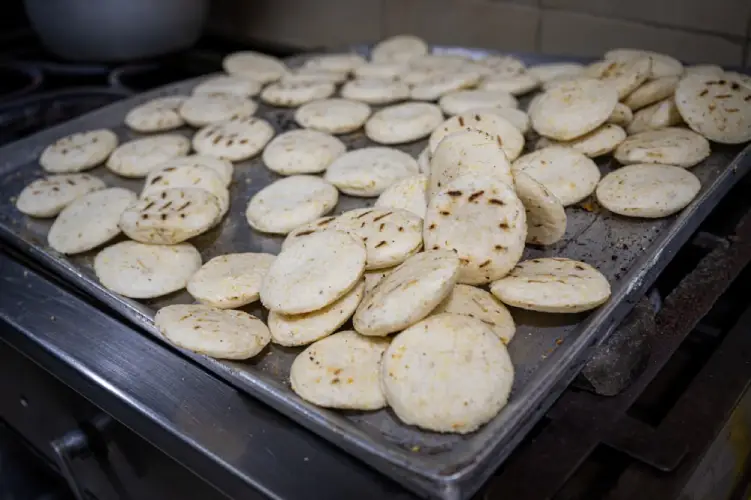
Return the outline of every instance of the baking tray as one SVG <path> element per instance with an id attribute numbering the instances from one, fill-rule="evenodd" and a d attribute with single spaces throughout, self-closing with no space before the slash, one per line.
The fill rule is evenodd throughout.
<path id="1" fill-rule="evenodd" d="M 702 191 L 682 213 L 660 220 L 627 219 L 599 209 L 591 201 L 567 209 L 568 227 L 563 241 L 546 248 L 527 248 L 524 257 L 563 256 L 588 262 L 602 271 L 612 284 L 612 297 L 605 305 L 589 313 L 556 315 L 513 310 L 518 332 L 508 348 L 517 373 L 509 403 L 494 420 L 473 434 L 463 436 L 432 433 L 401 424 L 389 409 L 372 412 L 327 411 L 302 401 L 290 389 L 287 378 L 289 366 L 299 350 L 272 345 L 254 359 L 243 362 L 220 361 L 183 351 L 186 355 L 242 391 L 260 399 L 423 496 L 451 499 L 467 498 L 480 487 L 574 377 L 588 357 L 590 350 L 608 336 L 720 199 L 751 167 L 750 149 L 713 145 L 713 155 L 692 170 L 702 181 Z M 114 295 L 99 285 L 91 268 L 95 251 L 69 258 L 56 253 L 46 245 L 46 235 L 52 222 L 25 217 L 13 208 L 14 197 L 31 181 L 44 175 L 36 162 L 43 148 L 63 135 L 104 126 L 115 130 L 122 142 L 141 136 L 123 127 L 124 114 L 136 105 L 159 96 L 187 93 L 205 77 L 178 83 L 119 102 L 0 149 L 0 237 L 120 313 L 158 339 L 163 340 L 152 322 L 154 311 L 169 304 L 193 302 L 185 291 L 150 301 L 134 301 Z M 243 214 L 250 196 L 279 177 L 264 167 L 259 158 L 235 164 L 231 210 L 220 227 L 192 240 L 205 261 L 223 253 L 243 251 L 278 252 L 283 238 L 262 235 L 250 229 Z M 277 133 L 296 128 L 292 110 L 260 106 L 257 114 L 272 123 Z M 101 166 L 91 171 L 109 185 L 139 190 L 142 182 L 117 177 Z M 341 196 L 335 213 L 372 204 L 374 200 Z M 371 142 L 360 132 L 341 136 L 350 149 L 366 146 Z M 437 51 L 457 52 L 477 57 L 490 51 L 438 47 Z M 427 141 L 406 144 L 398 148 L 417 156 Z M 527 63 L 569 59 L 521 55 Z M 603 175 L 611 170 L 610 159 L 600 162 Z M 258 304 L 244 309 L 265 317 Z"/>

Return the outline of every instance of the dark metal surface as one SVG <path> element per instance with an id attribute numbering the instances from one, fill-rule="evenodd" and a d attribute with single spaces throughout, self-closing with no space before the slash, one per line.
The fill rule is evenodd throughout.
<path id="1" fill-rule="evenodd" d="M 640 498 L 665 500 L 679 497 L 682 488 L 742 395 L 747 390 L 751 375 L 751 308 L 743 315 L 684 393 L 656 426 L 632 415 L 635 401 L 641 397 L 692 331 L 751 260 L 751 211 L 742 218 L 730 239 L 699 237 L 698 243 L 714 240 L 713 249 L 700 259 L 693 272 L 684 277 L 666 298 L 663 307 L 657 315 L 655 333 L 649 337 L 651 354 L 645 370 L 632 385 L 616 397 L 603 397 L 587 392 L 567 391 L 547 415 L 550 421 L 539 434 L 526 444 L 489 484 L 485 498 L 512 497 L 521 500 L 539 500 L 553 498 L 601 443 L 634 458 L 638 462 L 625 469 L 605 499 Z"/>
<path id="2" fill-rule="evenodd" d="M 403 499 L 412 498 L 404 490 L 338 449 L 274 411 L 238 392 L 189 361 L 114 318 L 112 312 L 105 313 L 0 251 L 0 330 L 2 340 L 32 359 L 114 418 L 232 498 L 256 498 L 262 496 L 288 499 L 309 498 L 312 491 L 320 498 Z M 63 431 L 75 427 L 77 420 L 59 412 L 43 412 L 27 423 L 33 427 L 28 434 Z M 5 384 L 3 391 L 13 392 L 14 384 Z M 62 393 L 48 395 L 51 399 L 64 397 Z M 23 408 L 18 408 L 20 421 L 23 425 Z"/>
<path id="3" fill-rule="evenodd" d="M 498 417 L 470 436 L 440 435 L 420 431 L 400 423 L 389 410 L 366 413 L 344 413 L 322 410 L 299 399 L 288 387 L 287 372 L 298 350 L 270 346 L 262 355 L 246 363 L 221 362 L 189 353 L 185 354 L 224 379 L 264 401 L 416 491 L 446 498 L 465 498 L 477 489 L 504 459 L 582 367 L 591 349 L 606 338 L 722 196 L 751 166 L 748 152 L 741 153 L 739 148 L 718 147 L 711 157 L 693 170 L 704 184 L 698 198 L 678 216 L 659 220 L 623 219 L 607 212 L 574 207 L 569 210 L 569 228 L 563 242 L 544 250 L 528 248 L 525 257 L 560 255 L 589 262 L 599 268 L 611 281 L 614 294 L 609 302 L 589 315 L 545 315 L 515 311 L 517 334 L 509 349 L 517 373 L 510 403 Z M 0 201 L 0 236 L 70 280 L 160 339 L 152 321 L 154 311 L 167 304 L 193 301 L 185 292 L 146 302 L 131 301 L 105 291 L 96 281 L 91 268 L 94 252 L 69 258 L 54 253 L 44 244 L 50 223 L 23 217 L 12 206 L 12 195 L 41 173 L 35 163 L 43 147 L 64 135 L 89 128 L 106 127 L 116 130 L 122 141 L 138 136 L 122 126 L 124 114 L 135 105 L 159 95 L 188 92 L 197 83 L 196 79 L 120 102 L 0 150 L 0 188 L 6 197 Z M 243 215 L 248 198 L 277 177 L 256 160 L 237 164 L 230 213 L 220 227 L 194 240 L 204 259 L 232 251 L 278 252 L 282 238 L 260 235 L 249 228 Z M 279 132 L 295 127 L 291 110 L 260 106 L 258 114 L 269 120 Z M 110 185 L 119 185 L 138 190 L 141 182 L 122 179 L 101 167 L 92 171 Z M 336 212 L 373 202 L 342 196 Z M 343 137 L 351 149 L 369 144 L 360 132 Z M 415 156 L 426 143 L 422 141 L 401 147 Z M 606 162 L 600 166 L 606 173 L 611 167 Z"/>

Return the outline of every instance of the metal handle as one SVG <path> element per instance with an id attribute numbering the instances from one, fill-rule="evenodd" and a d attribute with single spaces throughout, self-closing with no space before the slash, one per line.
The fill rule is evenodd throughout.
<path id="1" fill-rule="evenodd" d="M 55 457 L 55 461 L 69 488 L 77 500 L 85 500 L 83 489 L 78 482 L 72 468 L 71 461 L 76 458 L 83 457 L 89 454 L 89 447 L 88 438 L 84 432 L 79 429 L 75 429 L 57 439 L 50 442 Z"/>

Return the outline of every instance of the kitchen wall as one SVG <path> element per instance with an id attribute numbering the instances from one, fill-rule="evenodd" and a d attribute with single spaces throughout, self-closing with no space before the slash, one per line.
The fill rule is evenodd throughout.
<path id="1" fill-rule="evenodd" d="M 210 29 L 232 37 L 304 48 L 330 47 L 377 40 L 386 36 L 402 33 L 415 33 L 434 43 L 482 47 L 513 51 L 538 51 L 552 54 L 597 55 L 608 49 L 625 46 L 651 49 L 671 54 L 689 62 L 711 62 L 728 65 L 751 65 L 751 0 L 213 0 Z"/>

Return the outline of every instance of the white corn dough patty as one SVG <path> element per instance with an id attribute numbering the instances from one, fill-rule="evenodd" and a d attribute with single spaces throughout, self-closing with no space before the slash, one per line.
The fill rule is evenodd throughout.
<path id="1" fill-rule="evenodd" d="M 626 131 L 620 126 L 608 123 L 578 138 L 567 141 L 557 141 L 548 139 L 544 137 L 539 140 L 537 144 L 538 149 L 552 146 L 569 148 L 582 154 L 590 158 L 595 158 L 613 152 L 627 137 Z"/>
<path id="2" fill-rule="evenodd" d="M 430 200 L 424 223 L 423 235 L 425 248 L 429 250 L 445 249 L 455 252 L 460 262 L 459 282 L 467 284 L 483 284 L 502 277 L 510 271 L 521 257 L 527 232 L 527 226 L 524 206 L 515 193 L 514 188 L 492 176 L 481 174 L 465 174 L 444 187 Z"/>
<path id="3" fill-rule="evenodd" d="M 35 217 L 53 217 L 76 199 L 91 192 L 106 188 L 104 182 L 93 176 L 86 174 L 60 174 L 46 177 L 33 181 L 23 189 L 16 201 L 15 206 L 22 213 Z"/>
<path id="4" fill-rule="evenodd" d="M 524 138 L 517 128 L 507 120 L 494 113 L 487 113 L 474 112 L 460 114 L 450 118 L 433 131 L 429 140 L 430 153 L 434 154 L 440 142 L 448 135 L 460 131 L 475 130 L 486 133 L 497 141 L 510 161 L 514 160 L 520 155 L 525 143 Z"/>
<path id="5" fill-rule="evenodd" d="M 419 174 L 419 170 L 416 160 L 402 151 L 386 147 L 367 147 L 345 153 L 330 164 L 324 176 L 325 180 L 336 186 L 339 190 L 348 195 L 366 197 L 376 197 L 397 181 Z"/>
<path id="6" fill-rule="evenodd" d="M 370 56 L 372 61 L 377 63 L 388 62 L 406 63 L 413 59 L 426 55 L 429 50 L 427 43 L 418 37 L 411 35 L 396 35 L 381 41 L 372 48 Z"/>
<path id="7" fill-rule="evenodd" d="M 274 129 L 267 121 L 253 117 L 232 119 L 216 124 L 209 125 L 201 129 L 193 136 L 192 143 L 193 147 L 199 154 L 237 162 L 253 157 L 261 151 L 274 135 Z"/>
<path id="8" fill-rule="evenodd" d="M 410 97 L 415 100 L 426 101 L 434 101 L 449 93 L 456 91 L 473 87 L 478 83 L 481 78 L 481 74 L 472 70 L 459 70 L 458 72 L 442 73 L 431 76 L 424 80 L 412 86 L 410 93 Z"/>
<path id="9" fill-rule="evenodd" d="M 579 63 L 544 63 L 527 68 L 528 72 L 543 83 L 565 75 L 566 76 L 576 76 L 581 74 L 585 67 Z"/>
<path id="10" fill-rule="evenodd" d="M 506 306 L 497 299 L 490 293 L 480 288 L 468 285 L 456 284 L 450 295 L 440 303 L 432 313 L 433 315 L 448 313 L 468 316 L 480 320 L 498 336 L 504 344 L 508 344 L 512 339 L 516 330 L 514 321 Z"/>
<path id="11" fill-rule="evenodd" d="M 242 51 L 229 54 L 224 59 L 222 64 L 225 71 L 231 75 L 247 78 L 258 82 L 264 84 L 277 81 L 289 71 L 285 64 L 276 58 L 252 51 Z"/>
<path id="12" fill-rule="evenodd" d="M 479 108 L 517 108 L 518 104 L 515 98 L 509 92 L 494 90 L 461 90 L 446 94 L 440 98 L 439 105 L 446 115 L 455 115 L 464 113 Z"/>
<path id="13" fill-rule="evenodd" d="M 463 315 L 441 314 L 426 319 L 397 335 L 383 355 L 381 367 L 381 384 L 389 405 L 403 422 L 436 432 L 469 433 L 490 420 L 506 405 L 513 384 L 514 369 L 506 348 L 497 336 L 480 320 Z"/>
<path id="14" fill-rule="evenodd" d="M 121 188 L 109 188 L 92 192 L 77 198 L 62 210 L 52 225 L 48 234 L 48 243 L 55 250 L 64 254 L 75 254 L 88 251 L 112 239 L 120 233 L 118 222 L 123 211 L 136 200 L 136 195 L 132 191 Z"/>
<path id="15" fill-rule="evenodd" d="M 682 63 L 670 56 L 656 52 L 634 49 L 615 49 L 607 52 L 604 56 L 605 60 L 625 61 L 647 57 L 652 61 L 649 78 L 654 79 L 673 76 L 681 76 L 684 70 Z"/>
<path id="16" fill-rule="evenodd" d="M 261 352 L 271 339 L 268 329 L 261 320 L 245 312 L 220 309 L 198 304 L 166 306 L 158 311 L 154 320 L 156 326 L 165 338 L 179 347 L 215 358 L 239 360 L 251 358 Z"/>
<path id="17" fill-rule="evenodd" d="M 315 220 L 332 210 L 338 202 L 338 192 L 335 187 L 319 177 L 304 175 L 297 175 L 284 178 L 274 182 L 263 188 L 251 198 L 246 211 L 246 217 L 250 226 L 259 231 L 276 234 L 285 234 L 299 226 Z"/>
<path id="18" fill-rule="evenodd" d="M 534 90 L 540 85 L 540 81 L 530 73 L 524 72 L 523 73 L 513 74 L 500 73 L 487 76 L 478 85 L 478 89 L 490 91 L 500 91 L 507 92 L 514 96 L 520 96 L 528 93 Z"/>
<path id="19" fill-rule="evenodd" d="M 426 196 L 428 181 L 428 177 L 423 174 L 406 178 L 396 182 L 384 191 L 377 199 L 374 206 L 380 208 L 394 208 L 406 210 L 416 215 L 421 218 L 424 218 L 427 205 L 427 200 Z"/>
<path id="20" fill-rule="evenodd" d="M 277 344 L 287 346 L 297 346 L 306 345 L 319 340 L 333 333 L 350 318 L 363 298 L 365 291 L 365 283 L 362 279 L 358 284 L 343 296 L 331 304 L 321 309 L 307 313 L 288 315 L 270 311 L 268 318 L 268 324 L 272 337 L 272 341 Z"/>
<path id="21" fill-rule="evenodd" d="M 634 115 L 631 109 L 627 106 L 619 102 L 614 109 L 607 121 L 607 124 L 613 124 L 624 128 L 628 126 L 633 119 Z"/>
<path id="22" fill-rule="evenodd" d="M 459 269 L 458 259 L 451 251 L 437 250 L 423 252 L 412 256 L 382 279 L 365 297 L 356 310 L 353 320 L 353 326 L 358 333 L 369 336 L 384 336 L 404 329 L 426 317 L 451 291 L 457 280 Z"/>
<path id="23" fill-rule="evenodd" d="M 334 93 L 335 87 L 333 83 L 325 82 L 297 83 L 288 83 L 280 82 L 270 84 L 260 93 L 260 99 L 266 103 L 274 106 L 287 107 L 296 107 L 312 101 L 329 97 Z"/>
<path id="24" fill-rule="evenodd" d="M 350 73 L 359 67 L 368 63 L 361 55 L 353 53 L 338 53 L 336 54 L 325 54 L 308 58 L 302 67 L 305 69 L 312 69 L 346 73 Z"/>
<path id="25" fill-rule="evenodd" d="M 210 306 L 220 308 L 236 308 L 253 302 L 259 299 L 260 291 L 264 278 L 276 256 L 269 254 L 248 252 L 222 255 L 211 259 L 192 275 L 187 284 L 187 290 L 197 301 Z"/>
<path id="26" fill-rule="evenodd" d="M 375 142 L 389 145 L 411 142 L 428 136 L 444 121 L 443 115 L 439 107 L 433 104 L 425 103 L 408 103 L 390 106 L 375 112 L 365 124 L 366 135 Z"/>
<path id="27" fill-rule="evenodd" d="M 702 136 L 688 129 L 670 127 L 665 129 L 645 131 L 628 137 L 615 149 L 614 158 L 623 164 L 646 163 L 654 163 L 681 166 L 687 168 L 694 166 L 708 157 L 711 152 L 709 142 Z"/>
<path id="28" fill-rule="evenodd" d="M 635 113 L 634 118 L 628 128 L 628 133 L 631 135 L 650 130 L 656 130 L 680 125 L 683 121 L 673 98 L 669 98 L 641 109 Z"/>
<path id="29" fill-rule="evenodd" d="M 174 245 L 152 245 L 129 241 L 124 241 L 105 248 L 96 255 L 94 262 L 94 268 L 97 278 L 104 287 L 123 296 L 136 299 L 146 299 L 162 296 L 184 288 L 190 277 L 201 267 L 201 255 L 192 245 L 185 243 Z"/>
<path id="30" fill-rule="evenodd" d="M 565 207 L 579 202 L 591 194 L 594 190 L 601 176 L 599 169 L 593 161 L 583 154 L 568 147 L 550 146 L 522 156 L 511 165 L 514 172 L 522 171 L 541 183 L 557 197 Z"/>
<path id="31" fill-rule="evenodd" d="M 513 178 L 511 174 L 511 166 L 502 147 L 495 138 L 483 132 L 474 130 L 456 132 L 448 135 L 440 142 L 430 161 L 428 191 L 428 199 L 436 195 L 440 189 L 447 185 L 459 176 L 469 173 L 481 173 L 493 176 L 513 187 Z"/>
<path id="32" fill-rule="evenodd" d="M 215 93 L 199 93 L 185 100 L 179 108 L 180 116 L 190 125 L 196 127 L 202 127 L 210 124 L 222 122 L 234 118 L 244 118 L 253 115 L 257 109 L 257 104 L 248 98 L 237 94 Z"/>
<path id="33" fill-rule="evenodd" d="M 197 85 L 193 90 L 193 94 L 229 94 L 244 97 L 251 97 L 257 95 L 262 88 L 262 84 L 258 81 L 233 75 L 224 74 L 212 77 Z"/>
<path id="34" fill-rule="evenodd" d="M 371 108 L 365 103 L 344 99 L 333 98 L 314 101 L 303 105 L 295 112 L 295 121 L 302 127 L 333 134 L 344 134 L 360 129 L 371 114 Z"/>
<path id="35" fill-rule="evenodd" d="M 522 171 L 517 171 L 514 177 L 516 193 L 526 209 L 527 229 L 526 242 L 531 244 L 550 245 L 560 240 L 565 234 L 567 223 L 567 219 L 564 207 L 558 199 L 543 185 Z"/>
<path id="36" fill-rule="evenodd" d="M 366 252 L 362 241 L 341 231 L 325 231 L 297 238 L 285 246 L 272 264 L 264 280 L 260 295 L 262 304 L 269 310 L 285 314 L 299 314 L 321 309 L 337 300 L 354 287 L 362 277 L 366 260 Z"/>
<path id="37" fill-rule="evenodd" d="M 44 149 L 39 159 L 40 166 L 46 171 L 52 173 L 75 173 L 92 168 L 104 162 L 118 145 L 118 138 L 112 131 L 105 129 L 98 129 L 69 135 L 58 140 Z"/>
<path id="38" fill-rule="evenodd" d="M 597 80 L 579 80 L 574 82 L 564 83 L 544 93 L 535 104 L 528 109 L 533 128 L 541 135 L 558 140 L 570 140 L 592 131 L 607 121 L 618 102 L 618 95 L 615 88 L 604 82 Z"/>
<path id="39" fill-rule="evenodd" d="M 376 79 L 395 80 L 399 78 L 401 74 L 407 70 L 407 63 L 387 62 L 371 62 L 354 69 L 353 74 L 356 79 Z"/>
<path id="40" fill-rule="evenodd" d="M 675 102 L 682 117 L 692 129 L 712 141 L 725 144 L 738 144 L 751 141 L 751 83 L 727 73 L 720 77 L 701 75 L 692 75 L 681 80 L 675 92 Z"/>
<path id="41" fill-rule="evenodd" d="M 127 207 L 119 218 L 119 226 L 126 235 L 132 239 L 143 243 L 158 244 L 176 244 L 206 232 L 219 222 L 222 212 L 219 200 L 207 190 L 199 188 L 168 188 L 146 196 Z"/>
<path id="42" fill-rule="evenodd" d="M 191 147 L 190 140 L 184 136 L 177 134 L 163 134 L 133 140 L 120 145 L 112 152 L 106 163 L 106 167 L 113 172 L 124 177 L 137 178 L 144 177 L 152 170 L 160 166 L 160 164 L 178 157 L 187 155 Z"/>
<path id="43" fill-rule="evenodd" d="M 342 214 L 328 225 L 331 229 L 343 231 L 362 240 L 365 246 L 367 256 L 365 269 L 370 270 L 395 266 L 420 250 L 422 243 L 422 219 L 416 215 L 405 210 L 390 208 L 363 208 L 351 210 Z"/>
<path id="44" fill-rule="evenodd" d="M 318 173 L 325 171 L 334 160 L 346 152 L 346 147 L 343 142 L 331 135 L 320 131 L 303 129 L 288 131 L 274 138 L 264 149 L 262 158 L 264 163 L 269 169 L 282 175 L 288 175 Z"/>
<path id="45" fill-rule="evenodd" d="M 596 193 L 599 203 L 612 212 L 627 216 L 649 218 L 665 217 L 680 211 L 695 198 L 701 187 L 700 180 L 690 172 L 677 166 L 649 164 L 636 164 L 623 167 L 605 176 L 599 184 Z"/>
<path id="46" fill-rule="evenodd" d="M 597 62 L 589 66 L 585 71 L 586 74 L 606 83 L 615 89 L 619 99 L 623 99 L 639 87 L 647 80 L 650 75 L 652 63 L 650 57 L 637 57 L 639 58 L 628 59 L 620 61 L 614 60 L 608 60 Z"/>
<path id="47" fill-rule="evenodd" d="M 185 166 L 199 166 L 212 169 L 221 179 L 225 186 L 229 186 L 232 180 L 234 168 L 231 162 L 214 157 L 198 155 L 191 155 L 180 157 L 169 160 L 159 165 L 158 170 L 163 171 L 168 171 L 168 169 L 174 169 Z"/>
<path id="48" fill-rule="evenodd" d="M 586 311 L 597 307 L 607 301 L 610 295 L 610 286 L 607 280 L 598 270 L 586 263 L 564 258 L 539 258 L 519 263 L 509 275 L 491 284 L 491 292 L 504 303 L 511 306 L 535 311 L 553 313 L 570 313 Z"/>
<path id="49" fill-rule="evenodd" d="M 340 93 L 342 97 L 348 99 L 374 105 L 388 104 L 408 99 L 410 95 L 410 87 L 405 83 L 398 80 L 386 80 L 379 78 L 359 78 L 345 83 L 342 87 Z"/>
<path id="50" fill-rule="evenodd" d="M 380 384 L 380 370 L 381 358 L 389 343 L 387 339 L 364 337 L 352 331 L 342 331 L 317 342 L 309 347 L 297 356 L 290 369 L 290 382 L 293 390 L 303 399 L 322 407 L 356 410 L 374 410 L 387 406 Z"/>
<path id="51" fill-rule="evenodd" d="M 624 99 L 624 104 L 634 111 L 635 111 L 665 99 L 673 96 L 677 87 L 680 78 L 676 76 L 669 76 L 647 81 L 635 90 Z"/>
<path id="52" fill-rule="evenodd" d="M 167 167 L 151 171 L 145 181 L 140 197 L 143 198 L 171 188 L 198 188 L 206 190 L 217 198 L 222 214 L 226 213 L 229 208 L 229 192 L 226 186 L 214 169 L 200 165 L 186 165 L 179 167 Z"/>
<path id="53" fill-rule="evenodd" d="M 165 131 L 174 129 L 182 126 L 186 123 L 180 115 L 179 110 L 180 106 L 184 103 L 187 97 L 181 96 L 167 96 L 151 100 L 134 108 L 127 113 L 124 121 L 127 126 L 132 129 L 144 133 Z"/>

